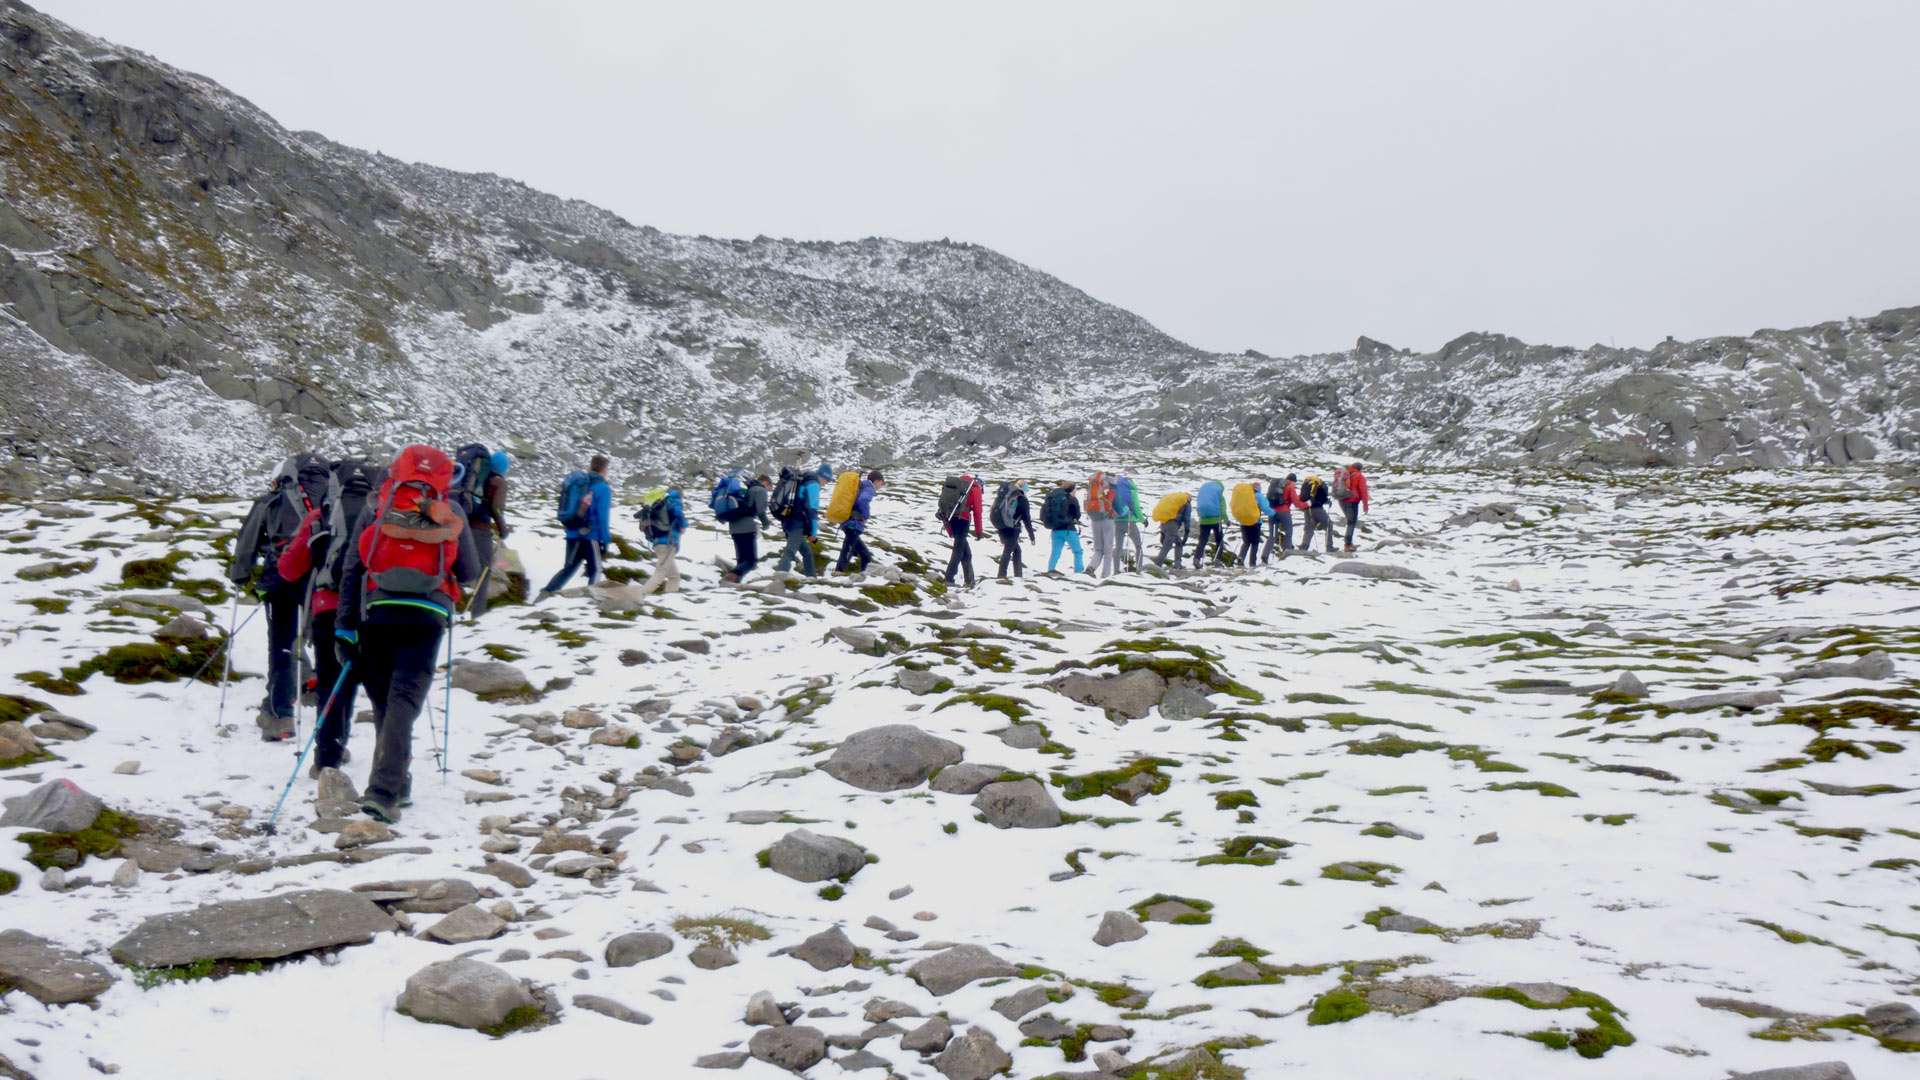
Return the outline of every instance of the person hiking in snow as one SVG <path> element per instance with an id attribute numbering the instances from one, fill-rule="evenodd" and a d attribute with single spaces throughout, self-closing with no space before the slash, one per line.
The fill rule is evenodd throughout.
<path id="1" fill-rule="evenodd" d="M 864 536 L 870 523 L 872 498 L 886 485 L 882 471 L 874 468 L 860 484 L 850 516 L 842 526 L 843 541 L 836 565 L 836 572 L 845 573 L 855 562 L 859 572 L 864 572 L 871 563 L 871 554 L 864 542 Z"/>
<path id="2" fill-rule="evenodd" d="M 578 569 L 585 567 L 589 587 L 598 581 L 606 547 L 611 543 L 610 527 L 612 495 L 607 477 L 610 461 L 605 455 L 596 455 L 591 459 L 589 471 L 571 473 L 563 483 L 557 517 L 565 530 L 566 557 L 563 567 L 538 593 L 534 603 L 541 602 L 563 589 Z"/>
<path id="3" fill-rule="evenodd" d="M 341 663 L 358 669 L 375 716 L 376 744 L 370 777 L 360 804 L 363 811 L 378 820 L 393 823 L 410 802 L 413 725 L 426 701 L 436 668 L 441 636 L 450 626 L 464 587 L 476 581 L 482 569 L 465 516 L 449 496 L 454 464 L 443 451 L 422 444 L 404 448 L 388 467 L 386 477 L 350 532 L 339 592 L 335 639 Z"/>
<path id="4" fill-rule="evenodd" d="M 738 583 L 754 569 L 758 560 L 759 531 L 761 527 L 771 525 L 772 521 L 769 510 L 773 482 L 770 476 L 762 474 L 747 486 L 748 513 L 727 522 L 728 530 L 735 548 L 736 562 L 734 569 L 722 575 L 722 582 Z"/>
<path id="5" fill-rule="evenodd" d="M 1024 527 L 1029 543 L 1037 542 L 1026 490 L 1027 480 L 1017 479 L 1002 485 L 995 499 L 991 517 L 1003 546 L 998 562 L 997 578 L 1007 579 L 1010 564 L 1015 577 L 1024 577 L 1020 538 L 1020 531 Z"/>
<path id="6" fill-rule="evenodd" d="M 363 459 L 351 458 L 333 462 L 333 476 L 323 503 L 307 513 L 293 541 L 281 553 L 275 565 L 284 581 L 310 580 L 307 608 L 307 638 L 312 642 L 320 712 L 310 776 L 325 768 L 337 768 L 350 759 L 347 746 L 361 671 L 342 667 L 335 639 L 340 583 L 348 545 L 346 537 L 352 524 L 357 523 L 370 496 L 382 479 L 378 470 Z"/>
<path id="7" fill-rule="evenodd" d="M 789 573 L 796 556 L 800 561 L 804 576 L 811 578 L 817 575 L 816 557 L 813 547 L 813 538 L 817 532 L 819 516 L 818 505 L 822 480 L 833 475 L 824 463 L 818 473 L 784 469 L 770 506 L 783 531 L 785 544 L 776 566 L 776 573 Z"/>
<path id="8" fill-rule="evenodd" d="M 1314 539 L 1324 528 L 1326 536 L 1327 553 L 1335 553 L 1333 529 L 1328 512 L 1330 490 L 1326 482 L 1315 476 L 1309 476 L 1300 486 L 1300 497 L 1307 505 L 1305 527 L 1298 549 L 1305 553 L 1311 554 Z"/>
<path id="9" fill-rule="evenodd" d="M 1241 545 L 1237 564 L 1243 568 L 1251 568 L 1260 560 L 1263 536 L 1266 530 L 1266 522 L 1273 512 L 1264 492 L 1256 484 L 1254 492 L 1259 518 L 1253 524 L 1241 526 Z"/>
<path id="10" fill-rule="evenodd" d="M 1113 473 L 1101 471 L 1094 474 L 1089 483 L 1088 491 L 1084 504 L 1093 540 L 1093 553 L 1091 563 L 1086 572 L 1097 577 L 1111 577 L 1118 569 L 1117 531 L 1116 522 L 1116 491 Z"/>
<path id="11" fill-rule="evenodd" d="M 1226 551 L 1223 523 L 1227 512 L 1224 486 L 1218 480 L 1209 480 L 1202 483 L 1198 490 L 1195 512 L 1201 526 L 1196 545 L 1195 569 L 1199 569 L 1206 560 L 1207 546 L 1210 536 L 1215 545 L 1214 558 L 1216 563 L 1224 563 Z"/>
<path id="12" fill-rule="evenodd" d="M 1268 498 L 1274 509 L 1273 531 L 1268 543 L 1267 558 L 1271 559 L 1277 554 L 1282 554 L 1294 550 L 1293 531 L 1293 511 L 1307 509 L 1307 504 L 1300 500 L 1296 473 L 1288 473 L 1284 480 L 1276 479 L 1269 485 Z"/>
<path id="13" fill-rule="evenodd" d="M 651 544 L 655 559 L 655 566 L 639 589 L 639 595 L 645 596 L 659 590 L 669 593 L 678 593 L 680 577 L 677 566 L 677 555 L 683 535 L 689 524 L 684 512 L 682 492 L 677 488 L 653 489 L 642 496 L 642 507 L 636 514 L 643 533 Z"/>
<path id="14" fill-rule="evenodd" d="M 1042 506 L 1041 523 L 1051 531 L 1051 555 L 1048 566 L 1048 573 L 1054 573 L 1064 548 L 1072 547 L 1075 574 L 1084 571 L 1083 549 L 1077 526 L 1081 516 L 1080 502 L 1074 494 L 1075 484 L 1068 480 L 1057 481 L 1055 489 L 1049 492 Z"/>
<path id="15" fill-rule="evenodd" d="M 279 556 L 294 539 L 307 515 L 323 503 L 333 474 L 327 463 L 312 453 L 301 453 L 285 460 L 270 479 L 268 491 L 255 499 L 235 541 L 228 577 L 238 590 L 251 591 L 266 609 L 269 642 L 266 696 L 255 719 L 264 741 L 293 739 L 295 702 L 300 692 L 295 642 L 300 633 L 306 598 L 306 574 L 289 581 L 278 569 Z M 257 582 L 254 577 L 256 566 L 260 571 Z"/>
<path id="16" fill-rule="evenodd" d="M 952 499 L 953 505 L 945 507 L 944 529 L 954 541 L 944 577 L 947 586 L 954 586 L 956 573 L 964 573 L 965 586 L 972 587 L 976 580 L 968 534 L 970 529 L 974 539 L 984 539 L 983 486 L 976 476 L 965 475 L 954 479 L 964 482 L 964 492 L 955 500 L 949 490 L 943 489 L 941 498 L 943 504 Z"/>
<path id="17" fill-rule="evenodd" d="M 1129 542 L 1134 550 L 1132 569 L 1139 571 L 1145 564 L 1143 536 L 1141 526 L 1147 520 L 1137 485 L 1127 476 L 1116 476 L 1114 480 L 1115 494 L 1115 557 L 1116 567 Z"/>
<path id="18" fill-rule="evenodd" d="M 1190 537 L 1193 514 L 1193 499 L 1182 496 L 1177 512 L 1166 521 L 1161 522 L 1159 531 L 1160 549 L 1155 561 L 1156 565 L 1164 567 L 1171 551 L 1175 565 L 1184 563 L 1184 547 Z"/>
<path id="19" fill-rule="evenodd" d="M 510 530 L 506 522 L 505 509 L 508 484 L 506 475 L 511 465 L 511 457 L 503 450 L 491 452 L 488 463 L 490 468 L 484 487 L 483 496 L 475 505 L 475 512 L 469 515 L 477 551 L 482 563 L 482 577 L 468 603 L 468 620 L 475 621 L 487 611 L 492 582 L 497 543 L 504 541 Z"/>
<path id="20" fill-rule="evenodd" d="M 1349 553 L 1356 552 L 1355 533 L 1362 509 L 1370 510 L 1368 486 L 1360 462 L 1356 461 L 1335 474 L 1332 497 L 1339 502 L 1345 518 L 1345 539 L 1344 550 Z"/>

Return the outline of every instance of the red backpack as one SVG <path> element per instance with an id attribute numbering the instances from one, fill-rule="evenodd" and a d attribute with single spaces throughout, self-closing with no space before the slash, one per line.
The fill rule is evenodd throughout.
<path id="1" fill-rule="evenodd" d="M 365 567 L 364 608 L 390 604 L 427 607 L 445 615 L 456 609 L 460 596 L 459 584 L 449 572 L 457 557 L 462 518 L 447 501 L 454 465 L 442 450 L 415 444 L 402 450 L 390 466 L 377 498 L 373 523 L 357 540 Z"/>
<path id="2" fill-rule="evenodd" d="M 1116 493 L 1111 474 L 1102 471 L 1094 474 L 1090 482 L 1084 506 L 1087 512 L 1114 513 Z"/>

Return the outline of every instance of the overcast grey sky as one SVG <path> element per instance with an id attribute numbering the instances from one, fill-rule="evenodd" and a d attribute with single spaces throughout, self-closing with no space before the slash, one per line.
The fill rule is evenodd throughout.
<path id="1" fill-rule="evenodd" d="M 1347 347 L 1360 334 L 1424 351 L 1466 330 L 1494 330 L 1545 344 L 1629 344 L 1790 326 L 1920 303 L 1920 2 L 1908 0 L 1506 2 L 1176 2 L 858 3 L 431 0 L 36 0 L 39 7 L 86 30 L 219 80 L 293 127 L 411 160 L 510 176 L 669 231 L 728 236 L 956 238 L 997 248 L 1206 348 L 1287 354 Z"/>

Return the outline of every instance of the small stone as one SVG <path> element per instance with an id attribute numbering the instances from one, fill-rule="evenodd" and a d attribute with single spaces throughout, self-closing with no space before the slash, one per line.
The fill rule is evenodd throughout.
<path id="1" fill-rule="evenodd" d="M 475 904 L 468 904 L 446 915 L 422 932 L 419 936 L 449 944 L 460 944 L 494 938 L 505 932 L 507 923 Z"/>
<path id="2" fill-rule="evenodd" d="M 56 866 L 49 868 L 43 872 L 39 880 L 39 885 L 42 890 L 48 892 L 62 892 L 66 890 L 67 882 L 65 871 L 60 867 Z"/>
<path id="3" fill-rule="evenodd" d="M 582 994 L 573 996 L 571 1000 L 573 1006 L 631 1024 L 645 1025 L 652 1023 L 652 1018 L 646 1014 L 636 1011 L 612 999 L 598 995 Z"/>
<path id="4" fill-rule="evenodd" d="M 862 1049 L 835 1059 L 835 1063 L 844 1071 L 849 1072 L 863 1071 L 869 1069 L 886 1069 L 890 1071 L 892 1066 L 889 1060 L 874 1053 Z"/>
<path id="5" fill-rule="evenodd" d="M 983 814 L 989 824 L 1001 829 L 1015 828 L 1032 829 L 1058 827 L 1061 823 L 1061 811 L 1044 786 L 1036 779 L 1029 778 L 1016 781 L 992 783 L 981 789 L 971 805 Z"/>
<path id="6" fill-rule="evenodd" d="M 737 964 L 738 960 L 729 949 L 710 944 L 702 944 L 694 949 L 689 956 L 689 960 L 694 966 L 703 970 L 716 970 Z"/>
<path id="7" fill-rule="evenodd" d="M 48 940 L 20 930 L 0 930 L 0 988 L 18 988 L 45 1005 L 60 1005 L 91 1001 L 113 985 L 115 978 L 106 968 L 61 949 Z"/>
<path id="8" fill-rule="evenodd" d="M 950 1080 L 985 1080 L 1011 1068 L 1012 1059 L 996 1042 L 991 1033 L 982 1028 L 973 1027 L 963 1036 L 951 1042 L 934 1061 L 935 1068 Z"/>
<path id="9" fill-rule="evenodd" d="M 510 901 L 502 899 L 495 902 L 488 910 L 495 917 L 507 922 L 520 921 L 520 913 Z"/>
<path id="10" fill-rule="evenodd" d="M 802 827 L 791 831 L 774 843 L 769 851 L 769 867 L 776 872 L 802 882 L 808 883 L 832 879 L 847 880 L 867 864 L 866 854 L 856 846 L 846 841 L 816 834 Z"/>
<path id="11" fill-rule="evenodd" d="M 997 1000 L 991 1006 L 994 1012 L 1011 1021 L 1016 1021 L 1027 1014 L 1050 1003 L 1051 999 L 1046 988 L 1038 985 L 1033 985 Z"/>
<path id="12" fill-rule="evenodd" d="M 1728 1080 L 1856 1080 L 1855 1075 L 1846 1063 L 1839 1061 L 1830 1061 L 1811 1064 L 1768 1069 L 1734 1075 Z"/>
<path id="13" fill-rule="evenodd" d="M 954 1034 L 946 1017 L 935 1016 L 907 1033 L 901 1039 L 901 1048 L 906 1051 L 925 1053 L 937 1053 L 945 1049 Z"/>
<path id="14" fill-rule="evenodd" d="M 1147 921 L 1173 923 L 1183 917 L 1205 915 L 1201 909 L 1177 900 L 1167 900 L 1149 906 L 1145 911 Z"/>
<path id="15" fill-rule="evenodd" d="M 752 1026 L 787 1026 L 787 1021 L 783 1012 L 775 1001 L 771 992 L 763 990 L 755 993 L 751 996 L 745 1010 L 744 1022 Z"/>
<path id="16" fill-rule="evenodd" d="M 140 868 L 133 859 L 122 859 L 117 866 L 111 878 L 111 882 L 116 888 L 134 888 L 139 882 L 141 873 Z"/>
<path id="17" fill-rule="evenodd" d="M 1146 936 L 1147 932 L 1145 928 L 1130 912 L 1115 910 L 1111 910 L 1105 913 L 1093 938 L 1095 943 L 1103 947 L 1109 947 L 1118 943 L 1134 941 Z"/>
<path id="18" fill-rule="evenodd" d="M 397 1011 L 420 1020 L 476 1029 L 498 1025 L 515 1009 L 538 1006 L 522 981 L 497 967 L 465 957 L 431 963 L 410 977 L 396 1005 Z"/>
<path id="19" fill-rule="evenodd" d="M 478 872 L 492 876 L 516 888 L 526 888 L 532 886 L 536 879 L 530 870 L 513 862 L 495 859 L 478 868 Z"/>
<path id="20" fill-rule="evenodd" d="M 1625 697 L 1637 699 L 1648 697 L 1648 690 L 1644 683 L 1633 671 L 1622 671 L 1611 688 L 1612 693 Z"/>
<path id="21" fill-rule="evenodd" d="M 696 1059 L 694 1063 L 695 1068 L 738 1070 L 752 1057 L 748 1052 L 723 1052 L 705 1055 Z"/>
<path id="22" fill-rule="evenodd" d="M 117 774 L 124 775 L 137 775 L 140 770 L 140 762 L 136 760 L 129 760 L 116 765 L 113 771 Z"/>
<path id="23" fill-rule="evenodd" d="M 1017 723 L 997 731 L 998 738 L 1007 746 L 1014 749 L 1039 749 L 1046 744 L 1046 734 L 1038 724 Z"/>
<path id="24" fill-rule="evenodd" d="M 897 900 L 902 899 L 914 892 L 912 886 L 903 886 L 898 888 L 891 890 L 888 895 L 889 900 Z"/>
<path id="25" fill-rule="evenodd" d="M 351 821 L 341 828 L 335 839 L 335 849 L 350 849 L 372 844 L 392 841 L 395 837 L 391 829 L 384 824 L 369 818 L 359 818 Z"/>
<path id="26" fill-rule="evenodd" d="M 1475 845 L 1488 844 L 1498 842 L 1500 838 L 1496 831 L 1482 834 L 1477 837 L 1474 842 Z"/>
<path id="27" fill-rule="evenodd" d="M 1435 927 L 1433 923 L 1421 917 L 1402 914 L 1396 914 L 1383 917 L 1377 922 L 1377 930 L 1383 932 L 1392 932 L 1413 933 Z"/>
<path id="28" fill-rule="evenodd" d="M 882 998 L 874 998 L 867 1003 L 862 1017 L 869 1023 L 878 1024 L 902 1017 L 917 1017 L 921 1015 L 918 1009 L 906 1003 Z"/>
<path id="29" fill-rule="evenodd" d="M 791 954 L 812 965 L 816 970 L 825 971 L 847 966 L 853 962 L 856 956 L 855 946 L 840 927 L 836 926 L 809 937 Z"/>
<path id="30" fill-rule="evenodd" d="M 749 1042 L 749 1051 L 752 1057 L 796 1072 L 802 1072 L 826 1057 L 826 1042 L 824 1034 L 815 1028 L 800 1026 L 762 1028 L 756 1031 Z"/>
<path id="31" fill-rule="evenodd" d="M 582 708 L 577 708 L 564 711 L 561 720 L 563 726 L 573 729 L 587 729 L 603 727 L 608 723 L 605 719 L 593 711 Z"/>

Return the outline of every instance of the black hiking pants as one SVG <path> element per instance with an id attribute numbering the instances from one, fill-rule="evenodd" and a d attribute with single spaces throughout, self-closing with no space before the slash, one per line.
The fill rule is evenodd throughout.
<path id="1" fill-rule="evenodd" d="M 1264 528 L 1259 524 L 1241 526 L 1241 545 L 1239 551 L 1239 566 L 1250 567 L 1259 559 Z"/>
<path id="2" fill-rule="evenodd" d="M 1195 567 L 1199 568 L 1205 561 L 1209 536 L 1213 539 L 1215 546 L 1215 562 L 1223 562 L 1226 551 L 1223 524 L 1218 522 L 1210 524 L 1203 523 L 1200 527 L 1196 548 Z"/>
<path id="3" fill-rule="evenodd" d="M 294 651 L 294 642 L 298 634 L 301 611 L 301 594 L 289 588 L 285 591 L 269 593 L 265 601 L 269 639 L 267 707 L 275 718 L 285 719 L 293 717 L 296 697 L 299 693 L 297 663 Z"/>
<path id="4" fill-rule="evenodd" d="M 952 551 L 945 572 L 945 582 L 953 585 L 956 573 L 963 572 L 966 584 L 973 585 L 975 578 L 969 534 L 969 518 L 957 518 L 947 521 L 946 530 L 953 539 Z"/>
<path id="5" fill-rule="evenodd" d="M 336 612 L 328 611 L 313 616 L 312 627 L 319 707 L 322 711 L 314 749 L 316 766 L 339 768 L 348 744 L 353 716 L 364 665 L 357 665 L 347 671 L 345 679 L 341 680 L 342 667 L 337 654 L 334 637 Z"/>
<path id="6" fill-rule="evenodd" d="M 490 569 L 493 565 L 496 551 L 496 536 L 491 525 L 474 526 L 472 534 L 476 553 L 479 558 L 482 570 L 482 578 L 475 584 L 468 606 L 469 615 L 476 619 L 487 611 L 488 593 L 494 576 Z M 321 693 L 324 694 L 331 684 L 322 679 Z"/>
<path id="7" fill-rule="evenodd" d="M 569 538 L 566 542 L 566 561 L 562 568 L 544 587 L 543 592 L 557 593 L 564 587 L 578 569 L 585 567 L 589 587 L 597 581 L 600 575 L 601 552 L 598 543 L 590 538 Z"/>
<path id="8" fill-rule="evenodd" d="M 424 707 L 432 685 L 443 628 L 432 625 L 363 626 L 358 651 L 364 665 L 363 684 L 376 716 L 376 749 L 366 794 L 393 805 L 410 795 L 410 762 L 414 723 Z"/>
<path id="9" fill-rule="evenodd" d="M 731 535 L 736 554 L 736 565 L 732 573 L 736 580 L 743 579 L 756 567 L 758 556 L 758 544 L 759 536 L 757 531 L 740 533 L 736 532 Z"/>
<path id="10" fill-rule="evenodd" d="M 815 556 L 810 537 L 804 528 L 785 533 L 785 544 L 776 566 L 776 572 L 785 573 L 790 570 L 796 557 L 800 560 L 804 575 L 808 577 L 816 577 L 817 569 Z"/>
<path id="11" fill-rule="evenodd" d="M 836 571 L 845 572 L 857 561 L 859 571 L 865 571 L 870 564 L 871 554 L 864 542 L 864 532 L 847 531 L 843 533 L 843 543 L 836 564 Z"/>
<path id="12" fill-rule="evenodd" d="M 1360 504 L 1356 501 L 1340 503 L 1345 517 L 1345 546 L 1351 548 L 1355 543 L 1355 534 L 1360 514 Z"/>
<path id="13" fill-rule="evenodd" d="M 1008 576 L 1009 564 L 1012 568 L 1015 577 L 1024 577 L 1024 570 L 1019 529 L 1001 528 L 997 530 L 1004 549 L 998 559 L 998 576 L 1004 578 Z"/>

